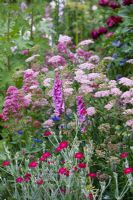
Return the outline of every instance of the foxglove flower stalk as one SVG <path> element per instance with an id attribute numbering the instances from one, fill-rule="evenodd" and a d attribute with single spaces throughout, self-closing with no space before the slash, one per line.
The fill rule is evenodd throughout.
<path id="1" fill-rule="evenodd" d="M 79 96 L 76 98 L 77 104 L 77 115 L 79 119 L 79 122 L 82 123 L 85 121 L 87 113 L 83 99 L 81 96 Z"/>
<path id="2" fill-rule="evenodd" d="M 56 78 L 54 83 L 53 92 L 52 97 L 53 95 L 53 101 L 55 110 L 55 114 L 58 116 L 60 116 L 64 111 L 64 106 L 63 95 L 62 86 L 62 82 L 60 78 L 59 79 L 59 75 L 56 75 Z"/>

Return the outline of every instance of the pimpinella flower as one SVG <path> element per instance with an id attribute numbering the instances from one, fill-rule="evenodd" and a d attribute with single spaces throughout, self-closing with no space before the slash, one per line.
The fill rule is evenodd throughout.
<path id="1" fill-rule="evenodd" d="M 52 97 L 53 95 L 53 101 L 55 110 L 55 114 L 58 116 L 60 116 L 64 111 L 64 106 L 63 95 L 62 86 L 62 82 L 60 78 L 59 79 L 59 75 L 56 75 L 56 78 L 54 83 L 53 92 Z"/>

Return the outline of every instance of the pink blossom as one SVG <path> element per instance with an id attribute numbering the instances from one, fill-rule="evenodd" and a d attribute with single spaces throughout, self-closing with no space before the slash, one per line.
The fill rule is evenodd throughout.
<path id="1" fill-rule="evenodd" d="M 132 87 L 133 85 L 133 80 L 132 80 L 128 78 L 124 77 L 119 80 L 119 84 L 123 84 L 121 85 Z"/>
<path id="2" fill-rule="evenodd" d="M 5 120 L 5 121 L 11 118 L 11 117 L 16 118 L 21 118 L 21 113 L 23 109 L 29 106 L 29 102 L 24 96 L 21 91 L 16 88 L 17 87 L 11 86 L 10 86 L 7 91 L 5 100 L 3 106 L 3 120 Z"/>
<path id="3" fill-rule="evenodd" d="M 58 55 L 56 56 L 51 57 L 48 61 L 48 63 L 54 66 L 55 67 L 62 66 L 66 65 L 66 61 L 65 61 L 64 57 Z"/>
<path id="4" fill-rule="evenodd" d="M 29 49 L 24 49 L 26 50 L 22 50 L 21 53 L 23 55 L 28 55 L 29 53 Z"/>
<path id="5" fill-rule="evenodd" d="M 78 46 L 87 46 L 94 43 L 94 41 L 90 39 L 86 40 L 84 40 L 79 43 Z"/>
<path id="6" fill-rule="evenodd" d="M 97 78 L 100 78 L 100 73 L 89 73 L 87 77 L 89 80 L 93 80 Z"/>
<path id="7" fill-rule="evenodd" d="M 83 70 L 83 69 L 87 69 L 90 70 L 95 68 L 96 66 L 94 64 L 90 63 L 86 63 L 88 62 L 81 64 L 80 63 L 79 68 Z"/>
<path id="8" fill-rule="evenodd" d="M 82 84 L 79 90 L 80 93 L 84 93 L 85 94 L 93 92 L 94 89 L 86 84 Z"/>
<path id="9" fill-rule="evenodd" d="M 71 37 L 64 35 L 60 35 L 59 38 L 58 42 L 60 43 L 71 44 Z"/>
<path id="10" fill-rule="evenodd" d="M 111 110 L 113 108 L 114 104 L 115 103 L 111 101 L 103 107 L 106 108 L 104 109 Z"/>
<path id="11" fill-rule="evenodd" d="M 106 91 L 99 91 L 95 93 L 94 97 L 99 98 L 104 97 L 108 97 L 110 95 L 110 91 L 108 90 L 104 90 Z"/>
<path id="12" fill-rule="evenodd" d="M 43 82 L 43 84 L 46 88 L 47 87 L 51 86 L 51 81 L 54 79 L 50 78 L 46 78 Z"/>
<path id="13" fill-rule="evenodd" d="M 111 88 L 110 93 L 111 94 L 115 96 L 120 96 L 122 93 L 119 88 L 114 87 L 116 88 Z"/>
<path id="14" fill-rule="evenodd" d="M 87 112 L 88 116 L 92 116 L 95 115 L 96 111 L 94 107 L 89 107 L 88 109 L 87 107 Z"/>
<path id="15" fill-rule="evenodd" d="M 133 119 L 131 119 L 127 121 L 126 124 L 128 126 L 132 127 L 133 129 Z"/>
<path id="16" fill-rule="evenodd" d="M 89 62 L 96 64 L 98 64 L 100 60 L 99 56 L 95 55 L 94 55 L 89 58 Z"/>
<path id="17" fill-rule="evenodd" d="M 54 124 L 52 119 L 50 119 L 46 120 L 43 124 L 43 125 L 46 129 L 48 126 L 48 128 L 53 126 Z"/>

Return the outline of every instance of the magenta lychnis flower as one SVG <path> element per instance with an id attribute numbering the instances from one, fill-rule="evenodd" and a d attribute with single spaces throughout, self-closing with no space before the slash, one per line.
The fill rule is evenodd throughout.
<path id="1" fill-rule="evenodd" d="M 120 158 L 126 158 L 128 156 L 128 152 L 124 152 L 120 154 Z"/>
<path id="2" fill-rule="evenodd" d="M 8 166 L 10 165 L 10 161 L 3 161 L 2 165 L 3 167 Z"/>
<path id="3" fill-rule="evenodd" d="M 133 167 L 128 167 L 124 169 L 123 172 L 125 174 L 133 173 Z"/>
<path id="4" fill-rule="evenodd" d="M 33 161 L 29 163 L 28 166 L 30 168 L 36 168 L 38 165 L 39 164 L 35 161 Z"/>
<path id="5" fill-rule="evenodd" d="M 77 159 L 81 159 L 84 158 L 84 154 L 80 152 L 76 152 L 78 153 L 75 153 L 74 157 Z"/>

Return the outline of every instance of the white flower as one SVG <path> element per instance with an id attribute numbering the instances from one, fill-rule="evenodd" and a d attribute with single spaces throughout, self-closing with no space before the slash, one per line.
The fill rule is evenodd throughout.
<path id="1" fill-rule="evenodd" d="M 26 59 L 25 62 L 30 62 L 34 60 L 36 60 L 34 59 L 40 56 L 41 55 L 37 54 L 35 55 L 34 55 Z"/>
<path id="2" fill-rule="evenodd" d="M 77 45 L 80 46 L 86 46 L 94 43 L 94 41 L 90 39 L 82 41 Z"/>

